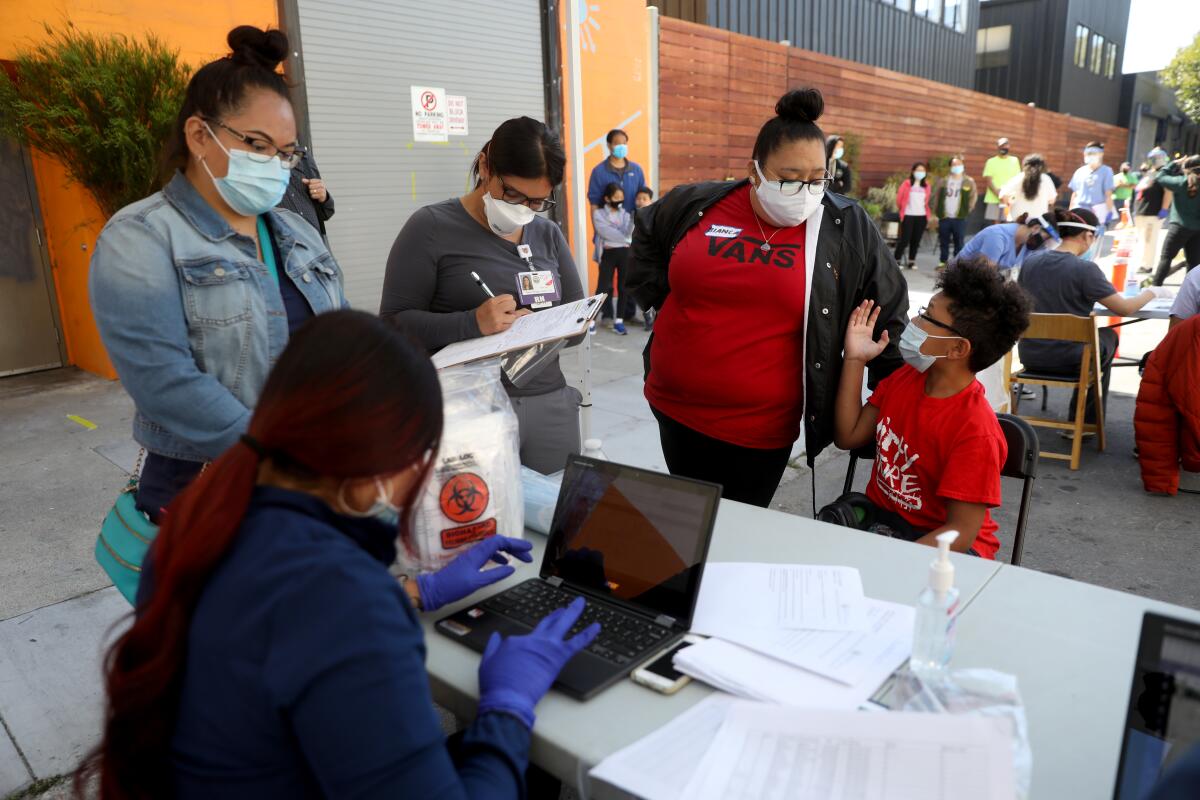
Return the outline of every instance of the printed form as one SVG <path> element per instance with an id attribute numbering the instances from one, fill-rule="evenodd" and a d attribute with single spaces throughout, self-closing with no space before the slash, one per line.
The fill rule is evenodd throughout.
<path id="1" fill-rule="evenodd" d="M 597 295 L 519 317 L 507 331 L 450 344 L 440 350 L 432 356 L 433 363 L 438 369 L 493 357 L 541 343 L 567 338 L 581 334 L 602 306 L 605 294 Z"/>
<path id="2" fill-rule="evenodd" d="M 716 736 L 682 795 L 697 800 L 787 800 L 800 797 L 832 800 L 1015 800 L 1012 727 L 1008 720 L 988 717 L 902 712 L 882 713 L 806 710 L 736 700 L 729 708 Z"/>
<path id="3" fill-rule="evenodd" d="M 854 567 L 738 562 L 711 562 L 706 565 L 692 625 L 692 632 L 729 639 L 728 633 L 749 627 L 765 629 L 804 629 L 834 631 L 862 631 L 866 626 L 865 604 L 860 572 Z"/>

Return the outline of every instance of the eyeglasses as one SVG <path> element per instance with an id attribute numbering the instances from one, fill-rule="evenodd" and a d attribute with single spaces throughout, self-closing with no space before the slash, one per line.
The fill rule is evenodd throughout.
<path id="1" fill-rule="evenodd" d="M 917 313 L 918 317 L 934 325 L 951 332 L 961 337 L 966 338 L 962 333 L 951 326 L 941 322 L 931 317 L 927 313 L 927 307 L 923 306 L 919 308 Z"/>
<path id="2" fill-rule="evenodd" d="M 759 169 L 763 179 L 770 183 L 775 183 L 779 185 L 781 194 L 788 196 L 794 196 L 807 188 L 809 195 L 818 196 L 824 192 L 832 181 L 832 177 L 827 170 L 822 178 L 804 181 L 767 180 L 760 165 Z"/>
<path id="3" fill-rule="evenodd" d="M 543 212 L 555 207 L 556 201 L 549 198 L 532 198 L 514 189 L 506 184 L 502 178 L 495 176 L 502 186 L 502 200 L 513 205 L 525 205 L 535 212 Z"/>
<path id="4" fill-rule="evenodd" d="M 250 147 L 248 154 L 251 159 L 263 163 L 269 162 L 273 158 L 279 158 L 285 168 L 291 169 L 297 166 L 303 158 L 307 151 L 304 147 L 298 146 L 285 149 L 280 148 L 267 140 L 245 134 L 218 120 L 203 118 L 207 122 L 217 125 L 242 142 Z"/>

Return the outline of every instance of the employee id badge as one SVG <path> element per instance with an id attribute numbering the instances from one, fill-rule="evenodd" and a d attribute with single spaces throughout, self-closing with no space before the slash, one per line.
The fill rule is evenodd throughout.
<path id="1" fill-rule="evenodd" d="M 516 277 L 520 305 L 536 309 L 547 308 L 560 299 L 561 294 L 553 273 L 553 271 L 539 271 L 519 272 Z"/>

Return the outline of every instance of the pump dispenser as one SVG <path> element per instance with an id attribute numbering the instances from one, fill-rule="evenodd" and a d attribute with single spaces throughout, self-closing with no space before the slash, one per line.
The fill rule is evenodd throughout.
<path id="1" fill-rule="evenodd" d="M 953 585 L 955 568 L 949 557 L 950 547 L 960 534 L 956 531 L 947 531 L 937 536 L 937 556 L 930 566 L 929 584 L 921 593 L 917 601 L 912 654 L 910 661 L 910 669 L 924 679 L 939 678 L 945 671 L 953 652 L 955 629 L 955 619 L 960 591 Z"/>

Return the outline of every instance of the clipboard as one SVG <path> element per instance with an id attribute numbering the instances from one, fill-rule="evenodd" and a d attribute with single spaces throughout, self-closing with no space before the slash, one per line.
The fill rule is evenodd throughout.
<path id="1" fill-rule="evenodd" d="M 510 328 L 503 332 L 449 344 L 431 357 L 435 367 L 440 369 L 495 357 L 541 344 L 572 338 L 585 333 L 589 325 L 599 312 L 607 295 L 602 293 L 520 317 Z"/>

